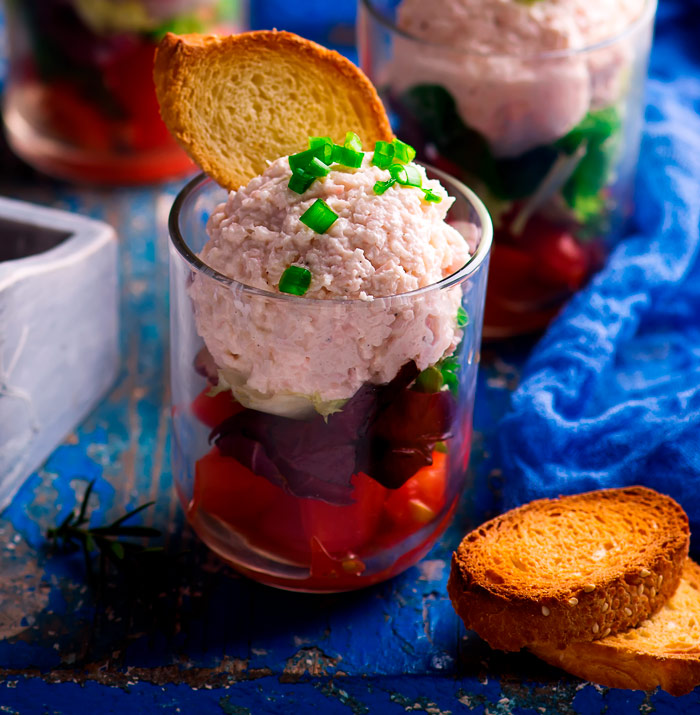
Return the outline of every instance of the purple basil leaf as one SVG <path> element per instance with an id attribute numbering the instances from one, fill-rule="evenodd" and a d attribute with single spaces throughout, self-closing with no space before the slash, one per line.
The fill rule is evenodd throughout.
<path id="1" fill-rule="evenodd" d="M 213 431 L 210 438 L 225 455 L 233 457 L 257 474 L 284 488 L 295 496 L 321 499 L 333 504 L 352 504 L 351 476 L 361 470 L 386 487 L 398 488 L 420 468 L 432 462 L 432 451 L 435 442 L 449 438 L 455 403 L 449 392 L 427 394 L 408 389 L 419 373 L 413 362 L 405 365 L 391 382 L 383 386 L 365 385 L 347 402 L 342 411 L 329 416 L 326 422 L 319 414 L 308 420 L 297 420 L 247 409 L 226 420 Z"/>
<path id="2" fill-rule="evenodd" d="M 400 487 L 421 468 L 432 463 L 432 452 L 436 442 L 450 438 L 456 405 L 454 399 L 449 391 L 426 393 L 408 389 L 401 393 L 381 411 L 368 433 L 371 449 L 367 461 L 357 467 L 388 488 L 395 489 Z"/>

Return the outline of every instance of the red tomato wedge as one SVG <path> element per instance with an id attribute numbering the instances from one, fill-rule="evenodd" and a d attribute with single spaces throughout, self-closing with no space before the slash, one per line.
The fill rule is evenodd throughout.
<path id="1" fill-rule="evenodd" d="M 194 496 L 190 506 L 190 513 L 199 510 L 223 520 L 252 544 L 267 551 L 297 561 L 310 559 L 310 547 L 304 531 L 298 498 L 292 496 L 263 477 L 257 475 L 233 458 L 224 456 L 215 447 L 197 462 L 195 479 Z"/>
<path id="2" fill-rule="evenodd" d="M 533 257 L 535 266 L 535 278 L 540 280 L 547 285 L 564 286 L 573 292 L 581 287 L 589 272 L 589 260 L 586 249 L 567 231 L 540 223 L 527 228 L 526 233 L 530 234 L 528 245 Z"/>
<path id="3" fill-rule="evenodd" d="M 448 461 L 447 456 L 444 452 L 433 451 L 433 464 L 422 468 L 400 488 L 392 492 L 386 501 L 384 507 L 387 514 L 395 525 L 403 529 L 415 530 L 432 521 L 444 507 L 448 472 Z"/>
<path id="4" fill-rule="evenodd" d="M 389 492 L 386 488 L 365 474 L 359 473 L 352 477 L 354 503 L 347 505 L 333 505 L 317 499 L 300 499 L 302 517 L 307 536 L 310 540 L 315 538 L 328 553 L 343 556 L 353 553 L 362 546 L 370 541 L 378 526 L 383 504 Z"/>
<path id="5" fill-rule="evenodd" d="M 282 490 L 263 478 L 256 475 L 236 460 L 222 455 L 214 446 L 209 453 L 197 461 L 195 471 L 194 495 L 191 503 L 190 510 L 198 509 L 217 517 L 236 527 L 242 524 L 254 522 L 275 500 Z"/>
<path id="6" fill-rule="evenodd" d="M 484 330 L 487 337 L 499 337 L 541 329 L 554 317 L 567 293 L 562 287 L 545 286 L 535 275 L 536 265 L 534 258 L 520 248 L 498 244 L 493 246 L 490 262 L 484 321 L 485 326 Z"/>

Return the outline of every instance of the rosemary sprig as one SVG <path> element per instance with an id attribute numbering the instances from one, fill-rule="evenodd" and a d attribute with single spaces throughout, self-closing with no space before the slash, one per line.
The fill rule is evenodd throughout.
<path id="1" fill-rule="evenodd" d="M 89 500 L 96 480 L 92 480 L 86 489 L 78 512 L 71 511 L 57 527 L 47 529 L 47 540 L 68 550 L 82 549 L 88 574 L 92 576 L 92 557 L 94 552 L 99 552 L 100 560 L 100 572 L 103 573 L 109 561 L 118 568 L 123 564 L 127 556 L 162 551 L 162 547 L 147 547 L 141 544 L 123 539 L 156 537 L 161 535 L 159 529 L 124 523 L 156 502 L 150 501 L 135 508 L 106 526 L 88 527 L 89 520 L 87 513 Z"/>

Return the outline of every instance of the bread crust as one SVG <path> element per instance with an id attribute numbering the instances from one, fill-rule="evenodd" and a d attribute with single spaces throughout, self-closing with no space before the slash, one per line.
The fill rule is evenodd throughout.
<path id="1" fill-rule="evenodd" d="M 317 135 L 332 135 L 336 141 L 341 139 L 331 108 L 340 103 L 352 108 L 344 131 L 356 131 L 367 145 L 393 137 L 388 117 L 373 85 L 360 69 L 340 54 L 289 32 L 261 30 L 226 36 L 193 34 L 185 35 L 166 34 L 157 50 L 154 65 L 154 82 L 163 120 L 172 134 L 195 162 L 226 189 L 238 189 L 280 155 L 304 149 L 308 134 L 302 138 L 297 128 L 299 113 L 307 113 L 306 124 Z M 244 116 L 234 110 L 242 104 L 260 107 L 259 100 L 248 102 L 258 80 L 251 73 L 264 77 L 265 70 L 273 76 L 283 61 L 294 67 L 294 80 L 277 87 L 275 97 L 263 100 L 265 111 L 272 110 L 281 114 L 280 129 L 273 134 L 263 113 Z M 333 90 L 319 96 L 317 106 L 300 105 L 298 88 L 320 78 Z M 223 152 L 209 141 L 208 132 L 212 125 L 212 116 L 222 123 L 222 134 L 231 129 L 230 135 L 239 137 Z M 226 86 L 227 93 L 226 106 L 217 106 L 222 100 L 215 82 L 227 73 L 245 73 Z M 289 128 L 289 136 L 280 136 L 285 126 Z"/>
<path id="2" fill-rule="evenodd" d="M 685 652 L 664 651 L 653 639 L 662 635 L 664 626 L 661 619 L 652 616 L 644 633 L 635 639 L 625 640 L 624 634 L 588 643 L 571 643 L 564 649 L 542 646 L 531 648 L 536 655 L 552 665 L 584 679 L 610 687 L 651 691 L 658 687 L 675 696 L 685 695 L 700 684 L 700 642 L 697 638 L 697 627 L 684 629 L 684 637 L 690 630 L 697 641 L 684 647 Z M 695 592 L 694 603 L 683 605 L 687 609 L 684 617 L 688 620 L 697 619 L 700 615 L 700 567 L 688 558 L 685 565 L 679 591 L 683 586 L 684 581 L 692 585 Z M 669 606 L 674 606 L 675 595 L 669 602 Z"/>
<path id="3" fill-rule="evenodd" d="M 644 487 L 629 487 L 535 501 L 506 513 L 486 523 L 466 536 L 453 556 L 448 591 L 454 607 L 467 628 L 475 631 L 494 648 L 509 651 L 540 645 L 562 647 L 574 641 L 592 641 L 637 625 L 657 611 L 676 590 L 689 546 L 688 520 L 681 507 L 671 498 Z M 630 519 L 651 520 L 659 532 L 641 550 L 630 544 L 595 568 L 579 576 L 560 571 L 556 579 L 544 579 L 537 573 L 518 574 L 504 567 L 508 560 L 521 558 L 509 552 L 514 543 L 520 546 L 519 525 L 536 522 L 545 542 L 549 535 L 554 544 L 574 512 L 579 520 L 612 519 L 619 508 Z M 561 558 L 561 545 L 550 553 L 537 553 L 545 567 L 557 574 L 556 560 Z M 590 545 L 572 542 L 568 546 L 573 553 Z M 501 558 L 503 570 L 493 566 Z M 624 539 L 630 535 L 621 532 L 619 536 Z"/>

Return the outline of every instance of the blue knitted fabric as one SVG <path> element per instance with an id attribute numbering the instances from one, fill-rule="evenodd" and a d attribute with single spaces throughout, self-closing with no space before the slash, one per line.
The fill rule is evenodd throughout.
<path id="1" fill-rule="evenodd" d="M 503 509 L 537 498 L 606 487 L 642 484 L 674 496 L 688 512 L 693 530 L 700 537 L 700 236 L 700 3 L 695 0 L 662 0 L 658 13 L 647 95 L 646 125 L 638 176 L 636 223 L 639 228 L 616 248 L 604 269 L 567 306 L 531 354 L 498 433 L 499 453 L 504 475 Z"/>

